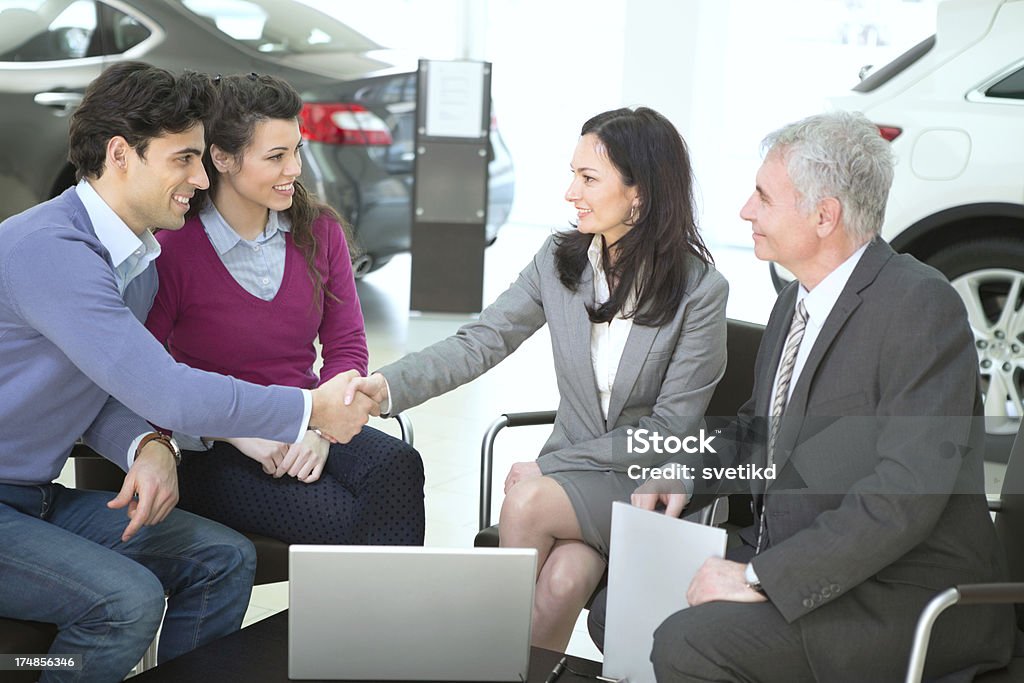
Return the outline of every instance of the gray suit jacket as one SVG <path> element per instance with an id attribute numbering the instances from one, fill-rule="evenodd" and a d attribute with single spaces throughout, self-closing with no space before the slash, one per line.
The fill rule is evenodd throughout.
<path id="1" fill-rule="evenodd" d="M 672 322 L 658 328 L 633 324 L 613 385 L 607 420 L 603 417 L 591 360 L 590 323 L 585 307 L 593 303 L 592 271 L 588 266 L 576 292 L 569 291 L 559 280 L 554 260 L 554 239 L 550 237 L 515 282 L 472 322 L 447 339 L 378 370 L 389 383 L 392 413 L 397 413 L 473 380 L 503 360 L 547 322 L 549 327 L 560 399 L 553 431 L 537 459 L 544 473 L 577 470 L 625 471 L 630 464 L 657 465 L 666 458 L 655 454 L 625 457 L 625 432 L 628 427 L 644 427 L 664 434 L 694 431 L 699 425 L 717 382 L 724 373 L 727 284 L 722 275 L 692 259 L 689 283 Z"/>
<path id="2" fill-rule="evenodd" d="M 983 436 L 976 353 L 962 302 L 940 273 L 876 240 L 865 251 L 817 338 L 792 393 L 780 429 L 775 458 L 779 472 L 764 496 L 768 528 L 767 548 L 751 561 L 770 599 L 788 621 L 801 625 L 812 667 L 820 680 L 894 680 L 905 665 L 914 624 L 925 602 L 937 592 L 959 583 L 1001 580 L 1004 563 L 983 496 Z M 931 674 L 1001 665 L 1010 655 L 1013 630 L 1011 608 L 969 607 L 952 611 L 940 619 L 929 659 Z M 740 412 L 752 448 L 745 456 L 763 464 L 764 420 L 770 409 L 772 386 L 794 310 L 798 283 L 794 283 L 781 293 L 767 325 L 756 363 L 754 394 Z"/>

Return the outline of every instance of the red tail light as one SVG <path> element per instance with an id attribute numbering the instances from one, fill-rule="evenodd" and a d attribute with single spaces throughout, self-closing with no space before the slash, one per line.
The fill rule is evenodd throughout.
<path id="1" fill-rule="evenodd" d="M 301 125 L 301 133 L 304 139 L 331 144 L 356 145 L 392 145 L 392 137 L 387 124 L 379 117 L 362 106 L 357 104 L 325 103 L 305 103 L 300 113 Z"/>
<path id="2" fill-rule="evenodd" d="M 891 126 L 877 125 L 880 135 L 887 141 L 891 142 L 897 138 L 902 133 L 902 129 L 897 127 Z"/>

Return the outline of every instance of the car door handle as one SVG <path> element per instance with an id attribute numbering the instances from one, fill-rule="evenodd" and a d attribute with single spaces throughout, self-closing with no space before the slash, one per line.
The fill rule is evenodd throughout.
<path id="1" fill-rule="evenodd" d="M 34 98 L 35 103 L 45 106 L 61 110 L 61 114 L 65 115 L 69 113 L 81 103 L 83 96 L 81 93 L 69 92 L 43 92 L 35 95 Z"/>

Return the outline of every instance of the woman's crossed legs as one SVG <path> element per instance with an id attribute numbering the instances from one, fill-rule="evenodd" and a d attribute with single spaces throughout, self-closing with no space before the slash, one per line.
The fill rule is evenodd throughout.
<path id="1" fill-rule="evenodd" d="M 560 652 L 565 650 L 578 617 L 603 575 L 606 565 L 604 557 L 582 541 L 583 535 L 570 499 L 561 485 L 549 477 L 542 476 L 521 480 L 510 489 L 503 502 L 500 519 L 500 546 L 534 548 L 538 551 L 538 573 L 533 612 L 532 645 Z"/>

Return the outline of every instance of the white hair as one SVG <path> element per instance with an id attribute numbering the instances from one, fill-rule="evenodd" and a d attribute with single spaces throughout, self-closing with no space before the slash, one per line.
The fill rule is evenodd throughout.
<path id="1" fill-rule="evenodd" d="M 836 111 L 812 116 L 786 126 L 766 136 L 761 145 L 766 154 L 779 153 L 787 168 L 790 178 L 801 197 L 801 209 L 808 214 L 825 198 L 834 197 L 841 203 L 846 231 L 858 244 L 866 243 L 879 233 L 884 219 L 886 203 L 893 176 L 894 158 L 888 142 L 882 138 L 877 127 L 859 112 Z"/>

